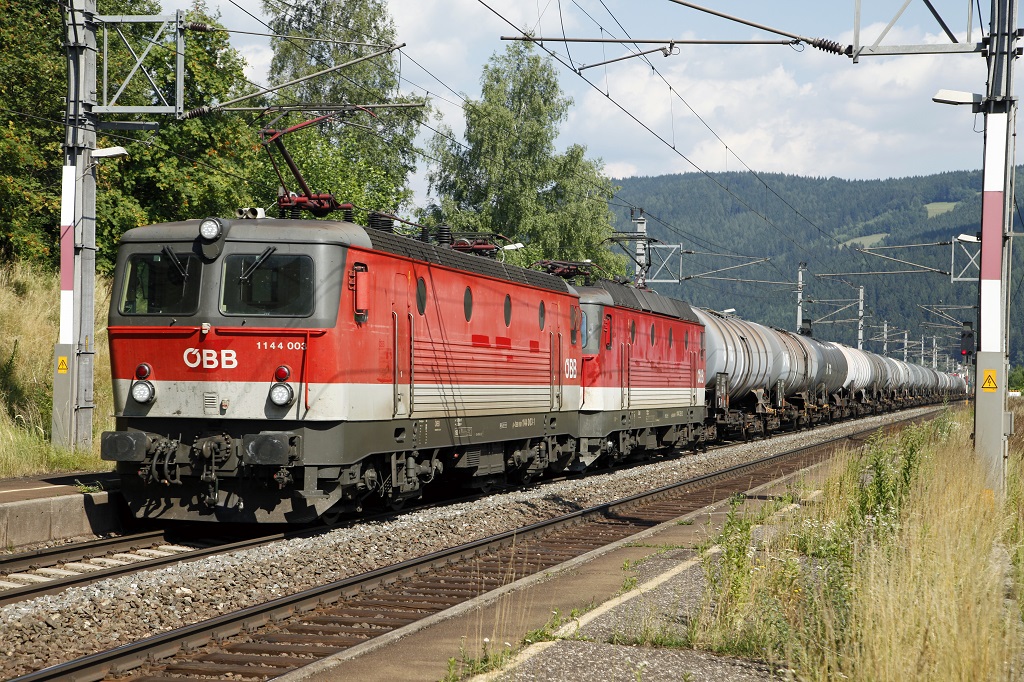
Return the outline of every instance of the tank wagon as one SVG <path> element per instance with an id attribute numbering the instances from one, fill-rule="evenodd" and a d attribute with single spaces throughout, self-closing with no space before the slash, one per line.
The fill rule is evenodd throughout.
<path id="1" fill-rule="evenodd" d="M 705 327 L 708 340 L 707 381 L 709 416 L 714 428 L 745 437 L 769 434 L 780 429 L 793 429 L 858 416 L 864 416 L 965 395 L 968 388 L 961 377 L 865 351 L 762 325 L 710 310 L 695 309 Z"/>
<path id="2" fill-rule="evenodd" d="M 209 218 L 137 228 L 124 234 L 119 249 L 108 321 L 117 430 L 102 434 L 101 457 L 117 463 L 124 497 L 135 516 L 146 519 L 302 523 L 373 505 L 397 507 L 431 487 L 489 487 L 496 482 L 524 482 L 546 473 L 585 470 L 622 459 L 697 448 L 724 435 L 752 436 L 927 402 L 965 392 L 963 381 L 925 368 L 770 328 L 608 280 L 576 287 L 562 278 L 346 221 Z"/>

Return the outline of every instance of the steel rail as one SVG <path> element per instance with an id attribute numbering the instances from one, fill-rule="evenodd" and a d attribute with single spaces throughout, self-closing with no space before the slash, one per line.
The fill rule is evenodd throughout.
<path id="1" fill-rule="evenodd" d="M 141 560 L 124 565 L 84 572 L 71 576 L 55 578 L 51 582 L 30 584 L 23 587 L 0 591 L 0 606 L 11 604 L 46 595 L 59 593 L 71 587 L 92 583 L 103 579 L 155 569 L 180 563 L 188 563 L 210 556 L 257 547 L 283 539 L 319 534 L 329 531 L 327 527 L 298 530 L 290 530 L 275 534 L 230 542 L 218 542 L 208 547 L 198 548 L 164 557 L 157 557 Z M 166 538 L 163 530 L 121 538 L 128 548 L 141 549 L 140 540 Z M 82 543 L 89 546 L 87 551 L 68 554 L 80 559 L 98 549 L 108 552 L 120 543 L 111 542 L 108 548 L 90 543 Z M 208 541 L 210 529 L 205 529 L 203 539 Z M 55 560 L 54 564 L 64 563 Z M 189 542 L 185 538 L 180 542 Z"/>
<path id="2" fill-rule="evenodd" d="M 102 538 L 84 542 L 43 548 L 12 554 L 0 556 L 0 573 L 13 573 L 35 568 L 44 563 L 50 565 L 79 560 L 92 554 L 125 551 L 165 540 L 164 531 L 151 531 L 133 535 Z"/>

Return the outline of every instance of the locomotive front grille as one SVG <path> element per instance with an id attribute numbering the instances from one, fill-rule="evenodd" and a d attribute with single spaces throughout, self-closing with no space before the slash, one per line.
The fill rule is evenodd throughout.
<path id="1" fill-rule="evenodd" d="M 219 403 L 218 394 L 214 392 L 204 392 L 203 396 L 204 414 L 209 415 L 219 415 Z"/>

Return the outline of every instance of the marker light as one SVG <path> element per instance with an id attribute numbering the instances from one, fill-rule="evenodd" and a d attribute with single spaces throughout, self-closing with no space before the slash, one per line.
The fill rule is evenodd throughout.
<path id="1" fill-rule="evenodd" d="M 223 227 L 219 219 L 215 218 L 205 218 L 200 224 L 199 229 L 199 233 L 202 238 L 208 241 L 213 241 L 219 238 L 223 231 Z"/>
<path id="2" fill-rule="evenodd" d="M 132 386 L 131 391 L 132 398 L 137 402 L 141 404 L 146 404 L 152 402 L 155 397 L 155 388 L 151 382 L 143 380 L 135 382 Z"/>
<path id="3" fill-rule="evenodd" d="M 274 377 L 277 382 L 283 382 L 290 378 L 291 369 L 286 365 L 281 365 L 275 370 Z"/>
<path id="4" fill-rule="evenodd" d="M 150 375 L 152 370 L 150 366 L 146 363 L 141 363 L 136 367 L 135 374 L 136 379 L 141 380 L 147 379 Z"/>
<path id="5" fill-rule="evenodd" d="M 269 396 L 272 403 L 278 406 L 283 407 L 291 404 L 294 399 L 294 392 L 290 385 L 283 383 L 276 383 L 271 387 Z"/>

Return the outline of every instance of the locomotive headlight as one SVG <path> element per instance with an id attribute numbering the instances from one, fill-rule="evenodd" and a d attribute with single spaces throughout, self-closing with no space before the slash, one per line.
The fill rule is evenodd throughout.
<path id="1" fill-rule="evenodd" d="M 146 380 L 142 380 L 134 383 L 131 388 L 131 394 L 133 399 L 140 404 L 146 404 L 152 402 L 155 397 L 155 389 L 152 383 Z"/>
<path id="2" fill-rule="evenodd" d="M 217 240 L 221 235 L 223 231 L 223 227 L 219 219 L 215 218 L 206 218 L 200 223 L 199 230 L 199 234 L 204 240 L 211 241 Z"/>
<path id="3" fill-rule="evenodd" d="M 272 403 L 278 406 L 286 406 L 291 404 L 294 399 L 294 392 L 290 385 L 285 383 L 276 383 L 271 386 L 269 397 Z"/>

